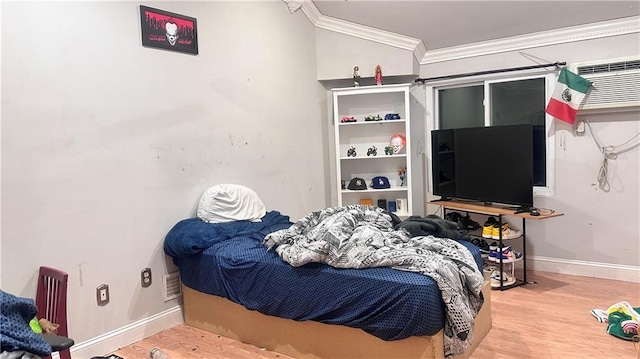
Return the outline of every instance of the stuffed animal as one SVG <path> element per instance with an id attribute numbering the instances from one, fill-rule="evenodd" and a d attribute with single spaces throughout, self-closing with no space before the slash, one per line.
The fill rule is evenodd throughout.
<path id="1" fill-rule="evenodd" d="M 52 334 L 57 335 L 58 331 L 59 324 L 51 323 L 49 320 L 42 318 L 38 321 L 42 329 L 42 333 L 47 334 Z"/>

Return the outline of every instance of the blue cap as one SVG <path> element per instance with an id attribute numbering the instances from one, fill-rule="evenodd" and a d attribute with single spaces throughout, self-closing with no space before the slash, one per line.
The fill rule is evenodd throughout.
<path id="1" fill-rule="evenodd" d="M 383 176 L 377 176 L 372 179 L 372 182 L 371 187 L 375 189 L 381 189 L 390 188 L 390 186 L 388 178 Z"/>

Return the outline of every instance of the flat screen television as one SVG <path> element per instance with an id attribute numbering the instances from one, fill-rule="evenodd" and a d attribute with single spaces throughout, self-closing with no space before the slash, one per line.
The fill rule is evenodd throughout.
<path id="1" fill-rule="evenodd" d="M 436 130 L 432 130 L 432 172 L 433 194 L 441 196 L 443 200 L 457 199 L 516 206 L 523 208 L 533 207 L 533 125 L 509 125 L 507 126 L 497 126 Z"/>

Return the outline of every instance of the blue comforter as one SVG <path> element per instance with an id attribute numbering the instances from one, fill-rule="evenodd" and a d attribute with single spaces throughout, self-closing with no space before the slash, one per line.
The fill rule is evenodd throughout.
<path id="1" fill-rule="evenodd" d="M 183 285 L 201 292 L 226 298 L 247 308 L 269 315 L 302 321 L 310 320 L 359 328 L 384 340 L 397 340 L 417 335 L 432 335 L 444 327 L 446 311 L 437 283 L 430 276 L 388 268 L 341 269 L 318 263 L 310 263 L 300 267 L 294 267 L 285 262 L 273 251 L 267 251 L 262 242 L 267 234 L 290 227 L 289 218 L 275 211 L 267 213 L 262 222 L 248 222 L 216 224 L 209 224 L 196 219 L 189 219 L 179 222 L 168 234 L 165 243 L 165 252 L 174 258 L 174 262 L 179 268 Z M 458 241 L 471 251 L 480 269 L 482 261 L 477 247 L 466 241 Z"/>
<path id="2" fill-rule="evenodd" d="M 34 333 L 29 325 L 30 320 L 34 318 L 38 312 L 33 299 L 18 297 L 0 290 L 0 332 L 1 352 L 24 351 L 41 356 L 51 355 L 51 346 L 38 334 Z"/>
<path id="3" fill-rule="evenodd" d="M 250 234 L 264 237 L 268 234 L 284 228 L 289 228 L 292 224 L 288 216 L 284 215 L 277 211 L 270 211 L 262 218 L 260 222 L 244 221 L 236 221 L 221 223 L 207 223 L 197 218 L 191 218 L 180 221 L 170 230 L 165 239 L 164 246 L 164 250 L 166 254 L 174 258 L 182 258 L 195 255 L 217 243 L 236 237 L 250 235 Z"/>

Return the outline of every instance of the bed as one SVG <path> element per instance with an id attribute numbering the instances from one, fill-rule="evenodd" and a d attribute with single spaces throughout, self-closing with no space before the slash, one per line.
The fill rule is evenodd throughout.
<path id="1" fill-rule="evenodd" d="M 165 252 L 172 257 L 179 269 L 183 287 L 185 324 L 298 358 L 445 358 L 447 340 L 444 331 L 448 322 L 447 309 L 437 283 L 432 277 L 418 273 L 385 267 L 339 268 L 325 264 L 305 261 L 301 264 L 283 254 L 284 245 L 274 246 L 273 238 L 290 232 L 297 226 L 309 229 L 309 223 L 291 223 L 288 217 L 277 211 L 265 212 L 260 221 L 234 220 L 221 223 L 208 223 L 196 217 L 177 222 L 165 239 Z M 468 358 L 491 327 L 489 288 L 485 282 L 482 288 L 484 303 L 475 315 L 473 331 L 469 334 L 464 352 L 455 357 Z M 459 240 L 472 256 L 476 269 L 481 273 L 482 260 L 476 247 L 467 241 Z M 369 213 L 380 213 L 379 209 L 369 208 Z M 289 257 L 301 256 L 288 252 Z"/>

